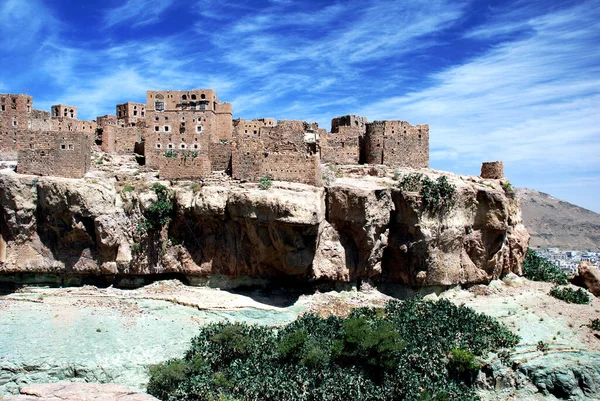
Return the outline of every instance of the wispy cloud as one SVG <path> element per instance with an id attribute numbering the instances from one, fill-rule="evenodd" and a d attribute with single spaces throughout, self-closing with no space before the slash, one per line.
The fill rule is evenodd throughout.
<path id="1" fill-rule="evenodd" d="M 479 56 L 433 75 L 434 82 L 432 86 L 401 96 L 380 100 L 363 108 L 362 113 L 377 118 L 400 118 L 431 125 L 432 163 L 434 167 L 476 173 L 479 162 L 487 160 L 504 160 L 519 185 L 536 186 L 536 181 L 571 173 L 600 172 L 600 143 L 598 139 L 600 130 L 600 53 L 591 50 L 600 40 L 599 10 L 584 4 L 517 21 L 504 25 L 517 30 L 527 30 L 529 34 L 498 43 Z M 499 17 L 498 24 L 475 30 L 477 39 L 498 30 L 504 21 Z"/>
<path id="2" fill-rule="evenodd" d="M 175 0 L 165 0 L 150 2 L 146 0 L 127 0 L 120 6 L 109 10 L 104 16 L 105 26 L 110 27 L 126 22 L 130 22 L 134 26 L 139 26 L 146 25 L 157 22 L 165 11 L 172 6 Z"/>
<path id="3" fill-rule="evenodd" d="M 25 1 L 19 0 L 0 0 L 0 36 L 2 39 L 0 42 L 0 49 L 4 51 L 28 51 L 30 46 L 36 42 L 42 34 L 46 34 L 52 32 L 57 34 L 60 26 L 50 11 L 43 3 L 36 0 Z"/>

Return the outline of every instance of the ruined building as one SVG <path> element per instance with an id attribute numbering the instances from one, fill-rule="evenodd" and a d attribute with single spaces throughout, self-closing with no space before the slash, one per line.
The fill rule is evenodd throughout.
<path id="1" fill-rule="evenodd" d="M 88 133 L 68 131 L 35 131 L 27 130 L 19 133 L 17 142 L 18 156 L 18 163 L 17 172 L 24 174 L 58 176 L 74 178 L 81 178 L 89 171 L 91 162 L 91 135 Z"/>
<path id="2" fill-rule="evenodd" d="M 146 165 L 159 170 L 162 179 L 203 178 L 212 171 L 226 168 L 231 156 L 232 126 L 232 104 L 220 102 L 212 89 L 200 89 L 188 91 L 148 91 L 146 99 L 146 114 L 145 147 Z"/>
<path id="3" fill-rule="evenodd" d="M 139 103 L 127 102 L 125 103 L 116 105 L 116 115 L 110 115 L 100 116 L 96 119 L 98 128 L 96 132 L 96 140 L 100 145 L 102 151 L 109 153 L 143 153 L 143 148 L 142 144 L 146 126 L 145 111 L 146 105 Z"/>
<path id="4" fill-rule="evenodd" d="M 377 121 L 367 124 L 364 147 L 365 153 L 365 163 L 370 164 L 381 164 L 396 167 L 429 168 L 429 125 L 419 125 L 413 126 L 406 121 L 390 120 L 385 121 Z"/>
<path id="5" fill-rule="evenodd" d="M 300 121 L 286 121 L 280 120 L 275 126 L 272 119 L 252 120 L 254 121 L 237 120 L 235 126 L 235 137 L 232 152 L 232 178 L 247 181 L 257 181 L 263 176 L 268 176 L 275 180 L 298 182 L 313 185 L 321 185 L 320 161 L 315 141 L 306 140 L 306 137 L 314 136 L 317 126 Z"/>

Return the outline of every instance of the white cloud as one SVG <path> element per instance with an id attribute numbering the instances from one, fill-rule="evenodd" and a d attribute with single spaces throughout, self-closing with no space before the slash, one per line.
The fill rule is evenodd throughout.
<path id="1" fill-rule="evenodd" d="M 42 33 L 57 33 L 60 26 L 45 5 L 37 0 L 30 0 L 26 1 L 18 0 L 0 0 L 0 37 L 2 37 L 2 41 L 0 41 L 0 49 L 4 51 L 12 51 L 20 49 L 26 49 L 37 41 Z"/>
<path id="2" fill-rule="evenodd" d="M 591 50 L 600 42 L 598 12 L 590 12 L 589 3 L 508 24 L 521 31 L 525 25 L 530 34 L 500 43 L 479 56 L 434 75 L 434 84 L 430 87 L 401 96 L 380 100 L 365 107 L 361 113 L 372 118 L 405 119 L 415 123 L 429 123 L 432 149 L 432 166 L 445 168 L 452 166 L 462 172 L 476 173 L 479 162 L 489 160 L 504 160 L 514 179 L 527 186 L 537 188 L 537 181 L 546 176 L 555 180 L 557 189 L 572 187 L 566 173 L 600 172 L 600 67 L 600 53 Z M 582 193 L 599 195 L 599 189 L 580 186 Z M 565 190 L 561 195 L 567 198 L 574 196 Z M 486 32 L 492 32 L 498 27 L 490 25 Z M 595 200 L 595 210 L 600 210 L 600 204 Z"/>
<path id="3" fill-rule="evenodd" d="M 146 0 L 126 0 L 121 6 L 111 9 L 105 14 L 104 19 L 106 27 L 111 27 L 126 22 L 131 22 L 133 26 L 138 26 L 147 25 L 159 21 L 161 14 L 173 5 L 176 0 L 165 0 L 149 2 Z"/>

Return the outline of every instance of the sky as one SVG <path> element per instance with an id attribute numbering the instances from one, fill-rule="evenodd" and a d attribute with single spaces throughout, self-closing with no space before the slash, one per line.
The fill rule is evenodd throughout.
<path id="1" fill-rule="evenodd" d="M 539 190 L 600 213 L 600 1 L 559 1 L 364 0 L 360 1 L 226 0 L 92 0 L 0 0 L 0 93 L 26 93 L 34 97 L 34 108 L 50 111 L 50 105 L 60 103 L 78 106 L 81 120 L 115 113 L 115 105 L 126 101 L 145 102 L 145 90 L 213 88 L 220 100 L 233 103 L 234 117 L 313 120 L 329 130 L 332 117 L 350 114 L 365 116 L 369 121 L 391 119 L 430 125 L 430 167 L 460 174 L 478 175 L 482 161 L 503 160 L 506 175 L 514 186 Z"/>

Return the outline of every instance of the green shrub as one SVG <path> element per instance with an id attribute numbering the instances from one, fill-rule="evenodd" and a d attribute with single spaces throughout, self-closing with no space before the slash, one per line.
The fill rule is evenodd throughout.
<path id="1" fill-rule="evenodd" d="M 168 150 L 164 152 L 163 155 L 168 158 L 176 158 L 178 157 L 178 153 L 176 151 L 172 150 Z"/>
<path id="2" fill-rule="evenodd" d="M 422 186 L 421 183 L 423 176 L 422 174 L 412 173 L 403 177 L 399 184 L 399 188 L 404 191 L 412 192 L 416 192 L 420 190 Z M 394 180 L 399 180 L 400 176 L 399 170 L 395 170 Z"/>
<path id="3" fill-rule="evenodd" d="M 272 185 L 272 178 L 267 175 L 265 175 L 261 177 L 258 184 L 258 188 L 262 190 L 266 190 L 270 188 Z"/>
<path id="4" fill-rule="evenodd" d="M 600 318 L 596 318 L 598 319 L 593 319 L 591 320 L 589 325 L 588 325 L 592 330 L 596 331 L 600 331 Z"/>
<path id="5" fill-rule="evenodd" d="M 590 298 L 587 292 L 583 291 L 581 288 L 576 291 L 569 287 L 565 287 L 561 288 L 556 286 L 551 289 L 549 294 L 554 297 L 558 299 L 562 300 L 568 303 L 581 304 L 587 304 L 590 302 Z"/>
<path id="6" fill-rule="evenodd" d="M 445 300 L 434 302 L 416 299 L 402 302 L 390 301 L 384 309 L 360 308 L 353 311 L 347 318 L 331 317 L 324 319 L 312 314 L 305 314 L 287 326 L 275 329 L 261 326 L 221 323 L 203 326 L 183 359 L 177 365 L 173 360 L 161 369 L 152 369 L 148 392 L 163 400 L 212 400 L 227 399 L 276 401 L 359 400 L 478 400 L 472 379 L 479 369 L 476 356 L 485 356 L 487 352 L 514 346 L 519 338 L 492 318 Z"/>
<path id="7" fill-rule="evenodd" d="M 144 216 L 146 218 L 145 227 L 148 229 L 159 229 L 161 228 L 170 221 L 173 210 L 172 196 L 168 189 L 163 184 L 155 183 L 152 187 L 158 199 L 145 211 Z"/>
<path id="8" fill-rule="evenodd" d="M 133 243 L 131 249 L 134 254 L 137 254 L 141 252 L 141 245 L 138 243 Z"/>
<path id="9" fill-rule="evenodd" d="M 536 349 L 541 352 L 546 352 L 549 350 L 549 346 L 543 341 L 539 340 L 537 344 Z"/>
<path id="10" fill-rule="evenodd" d="M 528 249 L 523 266 L 523 275 L 530 280 L 539 281 L 552 282 L 559 285 L 567 285 L 567 274 L 555 265 L 547 260 L 536 254 L 534 250 Z"/>
<path id="11" fill-rule="evenodd" d="M 449 183 L 446 176 L 440 176 L 434 181 L 428 177 L 421 174 L 412 173 L 403 177 L 399 184 L 399 188 L 403 191 L 414 192 L 419 191 L 423 202 L 423 207 L 431 211 L 438 211 L 442 212 L 453 207 L 455 202 L 456 187 Z M 395 174 L 395 179 L 397 178 Z"/>
<path id="12" fill-rule="evenodd" d="M 125 185 L 124 187 L 123 185 L 122 192 L 126 193 L 131 192 L 134 190 L 134 187 L 130 185 Z"/>

